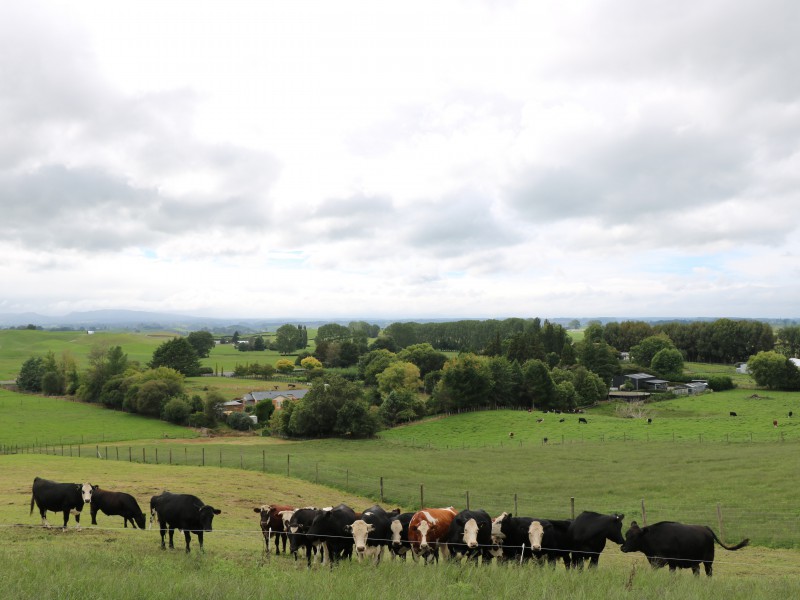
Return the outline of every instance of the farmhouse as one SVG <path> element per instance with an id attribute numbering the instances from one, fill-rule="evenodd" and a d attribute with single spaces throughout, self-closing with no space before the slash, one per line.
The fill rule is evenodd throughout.
<path id="1" fill-rule="evenodd" d="M 289 392 L 285 391 L 256 391 L 245 394 L 242 399 L 243 406 L 251 406 L 265 399 L 270 399 L 277 410 L 281 409 L 284 402 L 289 401 L 295 401 L 304 397 L 310 391 L 307 389 L 296 389 Z"/>

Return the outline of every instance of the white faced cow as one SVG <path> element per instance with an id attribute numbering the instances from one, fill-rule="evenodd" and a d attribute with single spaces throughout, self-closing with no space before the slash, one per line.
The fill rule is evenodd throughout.
<path id="1" fill-rule="evenodd" d="M 70 513 L 75 517 L 76 528 L 80 530 L 80 515 L 84 505 L 91 503 L 93 487 L 90 483 L 79 484 L 75 483 L 59 483 L 37 477 L 33 481 L 30 509 L 32 515 L 34 502 L 39 510 L 43 526 L 50 527 L 46 517 L 46 511 L 63 512 L 63 528 L 66 529 Z"/>

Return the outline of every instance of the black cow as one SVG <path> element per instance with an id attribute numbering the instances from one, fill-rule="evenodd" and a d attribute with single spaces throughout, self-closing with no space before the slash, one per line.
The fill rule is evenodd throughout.
<path id="1" fill-rule="evenodd" d="M 400 508 L 387 513 L 380 505 L 373 505 L 362 512 L 361 518 L 356 520 L 351 524 L 345 526 L 345 530 L 352 534 L 357 558 L 361 560 L 369 555 L 374 559 L 375 564 L 379 563 L 383 551 L 391 542 L 391 518 L 400 514 Z"/>
<path id="2" fill-rule="evenodd" d="M 479 557 L 483 557 L 483 563 L 487 565 L 492 556 L 491 552 L 492 542 L 492 519 L 485 510 L 463 510 L 454 517 L 451 523 L 445 540 L 451 560 L 462 555 L 477 562 Z"/>
<path id="3" fill-rule="evenodd" d="M 510 513 L 504 512 L 493 520 L 491 534 L 493 544 L 499 546 L 500 553 L 494 552 L 495 556 L 509 560 L 522 558 L 527 559 L 532 558 L 531 527 L 534 519 L 529 517 L 515 517 Z"/>
<path id="4" fill-rule="evenodd" d="M 406 554 L 411 550 L 411 545 L 408 539 L 408 532 L 410 522 L 415 513 L 413 511 L 396 515 L 390 519 L 391 542 L 389 548 L 393 557 L 400 556 L 405 559 Z M 412 558 L 416 561 L 416 555 L 412 552 Z"/>
<path id="5" fill-rule="evenodd" d="M 70 513 L 75 516 L 76 528 L 80 529 L 80 515 L 84 505 L 91 502 L 93 487 L 90 483 L 60 483 L 36 477 L 32 485 L 32 495 L 29 514 L 33 513 L 34 502 L 39 509 L 43 526 L 50 527 L 46 517 L 46 511 L 63 512 L 63 528 L 66 529 Z"/>
<path id="6" fill-rule="evenodd" d="M 584 560 L 589 559 L 591 568 L 597 566 L 600 554 L 604 548 L 607 539 L 618 544 L 624 544 L 624 539 L 621 532 L 622 522 L 624 515 L 620 514 L 607 515 L 589 511 L 584 511 L 570 525 L 568 531 L 572 544 L 573 550 L 571 554 L 573 567 L 583 568 Z"/>
<path id="7" fill-rule="evenodd" d="M 316 516 L 309 529 L 307 535 L 312 544 L 324 549 L 323 563 L 328 562 L 332 564 L 343 557 L 352 558 L 353 538 L 347 527 L 352 525 L 356 520 L 356 515 L 353 509 L 343 504 L 329 509 L 323 509 L 322 513 Z"/>
<path id="8" fill-rule="evenodd" d="M 566 520 L 545 519 L 541 520 L 543 527 L 542 547 L 540 555 L 545 557 L 552 566 L 555 566 L 559 559 L 563 560 L 566 569 L 570 568 L 572 562 L 571 557 L 572 543 L 572 539 L 569 533 L 569 528 L 572 524 L 572 520 Z"/>
<path id="9" fill-rule="evenodd" d="M 677 568 L 691 568 L 694 575 L 699 575 L 700 564 L 703 564 L 707 576 L 711 577 L 714 557 L 714 541 L 730 552 L 749 545 L 749 539 L 745 539 L 735 546 L 729 547 L 722 543 L 710 527 L 699 525 L 687 525 L 675 522 L 663 521 L 642 528 L 634 521 L 626 534 L 626 539 L 620 550 L 624 552 L 643 552 L 653 568 L 660 568 L 666 565 L 672 572 Z"/>
<path id="10" fill-rule="evenodd" d="M 222 511 L 202 502 L 198 497 L 188 494 L 173 494 L 165 491 L 161 495 L 153 496 L 150 501 L 151 517 L 151 525 L 155 514 L 158 519 L 161 537 L 161 547 L 165 550 L 165 534 L 169 528 L 169 548 L 174 548 L 173 538 L 175 529 L 182 530 L 185 536 L 186 552 L 190 553 L 190 546 L 191 532 L 196 534 L 201 552 L 203 551 L 203 533 L 212 531 L 213 516 L 220 514 Z"/>
<path id="11" fill-rule="evenodd" d="M 298 509 L 294 512 L 286 525 L 287 534 L 289 542 L 289 550 L 297 561 L 299 548 L 305 548 L 308 565 L 310 568 L 312 556 L 315 550 L 311 541 L 307 534 L 315 518 L 323 512 L 319 509 L 311 507 Z"/>
<path id="12" fill-rule="evenodd" d="M 583 417 L 579 417 L 578 422 L 580 424 L 588 424 L 588 420 L 587 419 Z"/>
<path id="13" fill-rule="evenodd" d="M 109 491 L 100 489 L 98 485 L 93 487 L 90 509 L 92 524 L 97 526 L 96 516 L 99 510 L 108 516 L 122 516 L 124 520 L 124 527 L 127 528 L 129 520 L 133 528 L 145 529 L 146 518 L 136 500 L 132 495 L 122 492 Z"/>
<path id="14" fill-rule="evenodd" d="M 529 559 L 533 557 L 546 559 L 553 567 L 559 559 L 563 559 L 566 569 L 570 568 L 571 560 L 570 555 L 572 543 L 568 531 L 572 520 L 561 520 L 539 519 L 527 517 L 514 517 L 508 513 L 503 513 L 493 521 L 492 537 L 500 546 L 503 558 L 508 559 Z"/>
<path id="15" fill-rule="evenodd" d="M 736 417 L 738 416 L 736 412 L 731 411 L 730 413 L 729 413 L 731 417 Z"/>

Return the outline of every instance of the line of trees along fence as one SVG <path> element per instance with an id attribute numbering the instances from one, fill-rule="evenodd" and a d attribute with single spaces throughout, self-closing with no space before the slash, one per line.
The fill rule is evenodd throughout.
<path id="1" fill-rule="evenodd" d="M 559 519 L 572 518 L 583 510 L 594 510 L 600 512 L 624 512 L 626 525 L 635 520 L 642 524 L 652 524 L 663 519 L 713 526 L 721 539 L 737 540 L 750 536 L 757 543 L 773 546 L 796 547 L 800 536 L 800 524 L 795 511 L 766 511 L 759 507 L 727 507 L 719 503 L 706 506 L 649 505 L 644 498 L 633 498 L 624 506 L 601 506 L 586 498 L 565 497 L 563 503 L 546 505 L 530 493 L 501 494 L 481 491 L 445 489 L 426 483 L 412 484 L 383 476 L 367 476 L 351 470 L 278 452 L 256 451 L 216 446 L 163 446 L 103 445 L 81 445 L 0 446 L 3 454 L 28 453 L 152 464 L 198 466 L 212 468 L 235 468 L 293 477 L 365 497 L 389 506 L 399 505 L 411 511 L 427 506 L 453 506 L 458 510 L 465 508 L 485 508 L 494 516 L 504 511 L 519 515 Z"/>

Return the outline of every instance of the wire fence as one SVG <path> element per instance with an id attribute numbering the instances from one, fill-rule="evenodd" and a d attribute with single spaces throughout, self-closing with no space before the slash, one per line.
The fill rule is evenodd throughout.
<path id="1" fill-rule="evenodd" d="M 553 519 L 573 518 L 585 509 L 603 512 L 625 511 L 627 523 L 636 520 L 641 526 L 667 520 L 712 526 L 722 539 L 739 540 L 749 536 L 757 544 L 773 547 L 800 548 L 800 510 L 789 506 L 761 506 L 756 496 L 750 506 L 733 506 L 720 502 L 699 505 L 680 501 L 679 496 L 668 501 L 634 497 L 626 500 L 623 506 L 606 498 L 585 499 L 565 493 L 562 500 L 543 499 L 529 492 L 518 493 L 504 489 L 498 490 L 496 484 L 473 482 L 473 489 L 454 490 L 452 486 L 430 483 L 412 483 L 408 474 L 389 477 L 377 476 L 287 453 L 270 452 L 259 446 L 185 445 L 46 445 L 0 446 L 3 454 L 27 453 L 148 464 L 232 468 L 295 478 L 367 498 L 385 505 L 406 507 L 410 510 L 428 507 L 484 508 L 491 511 Z M 330 505 L 339 503 L 332 497 Z"/>

